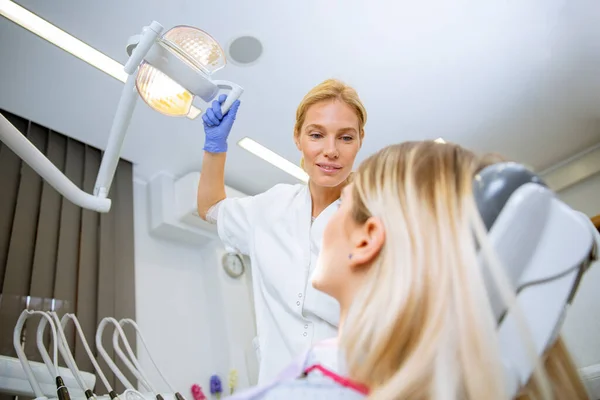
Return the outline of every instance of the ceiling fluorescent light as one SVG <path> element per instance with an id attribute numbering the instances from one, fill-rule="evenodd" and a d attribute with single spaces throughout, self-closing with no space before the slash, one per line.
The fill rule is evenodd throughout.
<path id="1" fill-rule="evenodd" d="M 442 138 L 441 137 L 436 139 L 435 138 L 434 142 L 441 143 L 443 144 L 447 142 Z"/>
<path id="2" fill-rule="evenodd" d="M 308 176 L 304 170 L 281 156 L 258 143 L 252 139 L 245 137 L 238 141 L 239 146 L 260 158 L 266 161 L 289 174 L 306 183 L 308 182 Z"/>
<path id="3" fill-rule="evenodd" d="M 71 35 L 10 0 L 0 0 L 0 14 L 10 20 L 44 39 L 122 82 L 126 82 L 127 74 L 121 64 Z"/>

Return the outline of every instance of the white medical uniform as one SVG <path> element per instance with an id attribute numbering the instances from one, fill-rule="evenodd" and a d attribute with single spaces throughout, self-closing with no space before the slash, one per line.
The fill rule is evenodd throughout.
<path id="1" fill-rule="evenodd" d="M 219 205 L 217 220 L 218 233 L 226 248 L 232 248 L 250 257 L 253 273 L 253 283 L 258 334 L 259 384 L 272 380 L 292 359 L 305 351 L 315 342 L 336 336 L 339 319 L 339 303 L 333 298 L 313 288 L 310 278 L 315 267 L 326 223 L 339 206 L 339 200 L 331 204 L 312 222 L 312 202 L 308 186 L 303 184 L 292 185 L 280 184 L 263 193 L 252 197 L 224 199 Z"/>

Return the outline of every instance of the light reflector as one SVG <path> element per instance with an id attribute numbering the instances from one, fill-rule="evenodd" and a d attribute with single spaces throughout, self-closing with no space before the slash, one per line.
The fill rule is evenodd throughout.
<path id="1" fill-rule="evenodd" d="M 162 42 L 177 52 L 184 59 L 196 67 L 209 75 L 223 68 L 226 64 L 226 59 L 223 50 L 217 41 L 207 33 L 197 28 L 188 26 L 176 26 L 164 34 L 162 38 Z"/>
<path id="2" fill-rule="evenodd" d="M 159 70 L 144 62 L 143 62 L 139 69 L 136 81 L 136 86 L 140 96 L 150 107 L 163 114 L 170 116 L 184 116 L 188 114 L 192 104 L 193 98 L 192 94 Z"/>

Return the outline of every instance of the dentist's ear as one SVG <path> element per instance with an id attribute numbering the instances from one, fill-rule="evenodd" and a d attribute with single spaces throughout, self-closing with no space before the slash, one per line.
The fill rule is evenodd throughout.
<path id="1" fill-rule="evenodd" d="M 349 255 L 349 261 L 351 268 L 359 269 L 371 265 L 372 261 L 377 257 L 385 242 L 385 231 L 383 223 L 378 217 L 370 217 L 362 226 L 352 233 L 351 238 L 353 245 L 352 251 Z"/>

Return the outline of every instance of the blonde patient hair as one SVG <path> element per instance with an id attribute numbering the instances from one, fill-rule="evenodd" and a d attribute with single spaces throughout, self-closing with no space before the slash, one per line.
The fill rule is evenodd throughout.
<path id="1" fill-rule="evenodd" d="M 337 100 L 346 104 L 352 108 L 359 120 L 359 137 L 362 142 L 364 135 L 364 128 L 367 121 L 367 112 L 355 89 L 341 81 L 336 79 L 327 79 L 311 89 L 304 97 L 298 107 L 296 113 L 296 120 L 294 128 L 294 139 L 298 139 L 308 111 L 311 106 L 323 101 L 333 101 Z M 304 158 L 301 161 L 301 167 L 304 168 Z"/>
<path id="2" fill-rule="evenodd" d="M 426 141 L 405 143 L 385 148 L 362 163 L 354 177 L 352 218 L 358 223 L 364 223 L 371 215 L 379 218 L 385 226 L 386 241 L 366 276 L 365 283 L 352 303 L 340 337 L 340 345 L 347 359 L 350 377 L 371 387 L 370 399 L 436 399 L 505 400 L 504 375 L 496 337 L 497 322 L 493 317 L 477 256 L 478 246 L 482 239 L 474 235 L 474 225 L 482 225 L 472 192 L 472 182 L 476 172 L 501 159 L 492 155 L 481 157 L 457 145 Z M 547 379 L 527 385 L 522 391 L 525 400 L 532 393 L 547 393 L 551 389 L 558 398 L 583 399 L 587 396 L 567 351 L 560 338 L 546 355 Z"/>

